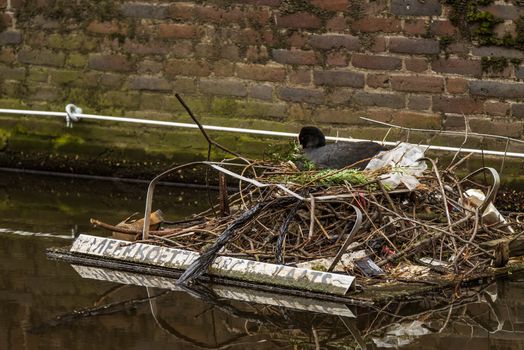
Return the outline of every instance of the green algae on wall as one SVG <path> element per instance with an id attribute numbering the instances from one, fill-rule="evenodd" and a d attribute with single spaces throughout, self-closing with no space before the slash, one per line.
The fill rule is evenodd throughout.
<path id="1" fill-rule="evenodd" d="M 46 18 L 64 21 L 70 19 L 78 20 L 79 23 L 87 23 L 91 20 L 97 19 L 103 21 L 109 20 L 121 17 L 121 12 L 119 11 L 120 1 L 99 0 L 101 1 L 83 0 L 74 1 L 66 0 L 47 0 L 43 6 L 38 0 L 24 0 L 21 7 L 16 13 L 18 22 L 25 22 L 38 15 L 42 15 Z"/>

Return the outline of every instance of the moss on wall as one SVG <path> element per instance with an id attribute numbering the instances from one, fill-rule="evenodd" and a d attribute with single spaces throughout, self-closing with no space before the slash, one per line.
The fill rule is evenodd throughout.
<path id="1" fill-rule="evenodd" d="M 505 21 L 489 12 L 480 10 L 480 7 L 492 4 L 495 0 L 444 0 L 445 4 L 449 5 L 451 9 L 449 17 L 450 21 L 459 29 L 462 37 L 475 42 L 480 46 L 491 45 L 508 47 L 523 50 L 524 48 L 524 16 L 515 21 L 516 28 L 515 35 L 507 33 L 501 37 L 497 35 L 495 30 L 498 25 Z"/>
<path id="2" fill-rule="evenodd" d="M 117 18 L 121 18 L 121 14 L 119 10 L 120 1 L 100 0 L 96 1 L 88 0 L 80 0 L 76 1 L 64 0 L 47 0 L 44 5 L 40 5 L 37 0 L 27 0 L 22 2 L 22 6 L 16 13 L 18 23 L 23 23 L 28 21 L 37 15 L 41 15 L 45 18 L 61 21 L 66 21 L 72 19 L 76 20 L 80 23 L 89 23 L 90 20 L 95 20 L 106 21 Z"/>

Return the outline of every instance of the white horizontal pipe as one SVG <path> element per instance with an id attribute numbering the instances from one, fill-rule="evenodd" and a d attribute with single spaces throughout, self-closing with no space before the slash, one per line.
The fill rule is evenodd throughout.
<path id="1" fill-rule="evenodd" d="M 107 116 L 88 114 L 74 114 L 74 116 L 85 119 L 111 121 L 141 124 L 197 129 L 197 124 L 164 121 L 135 118 Z M 488 150 L 430 145 L 419 145 L 432 150 L 441 151 L 479 154 L 512 157 L 517 158 L 524 158 L 524 153 Z M 244 128 L 227 127 L 208 125 L 203 125 L 204 129 L 209 130 L 269 136 L 288 137 L 296 138 L 298 133 L 281 132 L 265 130 L 248 129 Z M 67 118 L 67 112 L 40 111 L 11 109 L 0 109 L 0 113 L 9 114 L 58 117 Z M 327 140 L 350 142 L 366 141 L 370 140 L 338 137 L 326 136 Z M 376 140 L 371 140 L 386 145 L 395 146 L 397 142 L 382 141 Z"/>

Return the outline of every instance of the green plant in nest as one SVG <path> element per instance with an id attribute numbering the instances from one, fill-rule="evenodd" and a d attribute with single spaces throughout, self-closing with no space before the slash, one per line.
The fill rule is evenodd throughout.
<path id="1" fill-rule="evenodd" d="M 370 178 L 362 171 L 355 169 L 345 169 L 341 170 L 335 169 L 323 169 L 325 170 L 299 172 L 291 174 L 279 175 L 270 178 L 270 181 L 282 183 L 294 183 L 299 185 L 328 186 L 341 185 L 347 183 L 354 185 L 362 185 L 370 182 Z"/>
<path id="2" fill-rule="evenodd" d="M 315 164 L 305 157 L 300 144 L 295 140 L 286 144 L 270 145 L 267 151 L 265 152 L 267 157 L 274 162 L 283 162 L 292 161 L 303 170 L 309 171 L 315 169 Z"/>

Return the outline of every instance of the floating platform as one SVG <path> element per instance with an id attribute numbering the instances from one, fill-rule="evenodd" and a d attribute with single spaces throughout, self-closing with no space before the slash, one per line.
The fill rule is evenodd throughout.
<path id="1" fill-rule="evenodd" d="M 203 282 L 209 283 L 218 294 L 228 298 L 274 305 L 279 303 L 293 309 L 308 310 L 313 306 L 317 312 L 350 315 L 341 306 L 329 303 L 363 306 L 383 303 L 393 300 L 409 300 L 456 286 L 478 285 L 524 269 L 524 261 L 522 257 L 512 260 L 505 268 L 493 269 L 487 273 L 460 280 L 429 280 L 392 283 L 385 278 L 383 282 L 370 284 L 365 281 L 360 282 L 353 276 L 239 259 L 220 255 L 212 264 L 207 274 L 198 278 Z M 136 243 L 110 238 L 81 234 L 70 248 L 52 248 L 47 253 L 50 258 L 71 262 L 80 276 L 86 278 L 178 290 L 176 280 L 191 263 L 198 258 L 199 254 L 191 251 L 142 243 Z"/>

